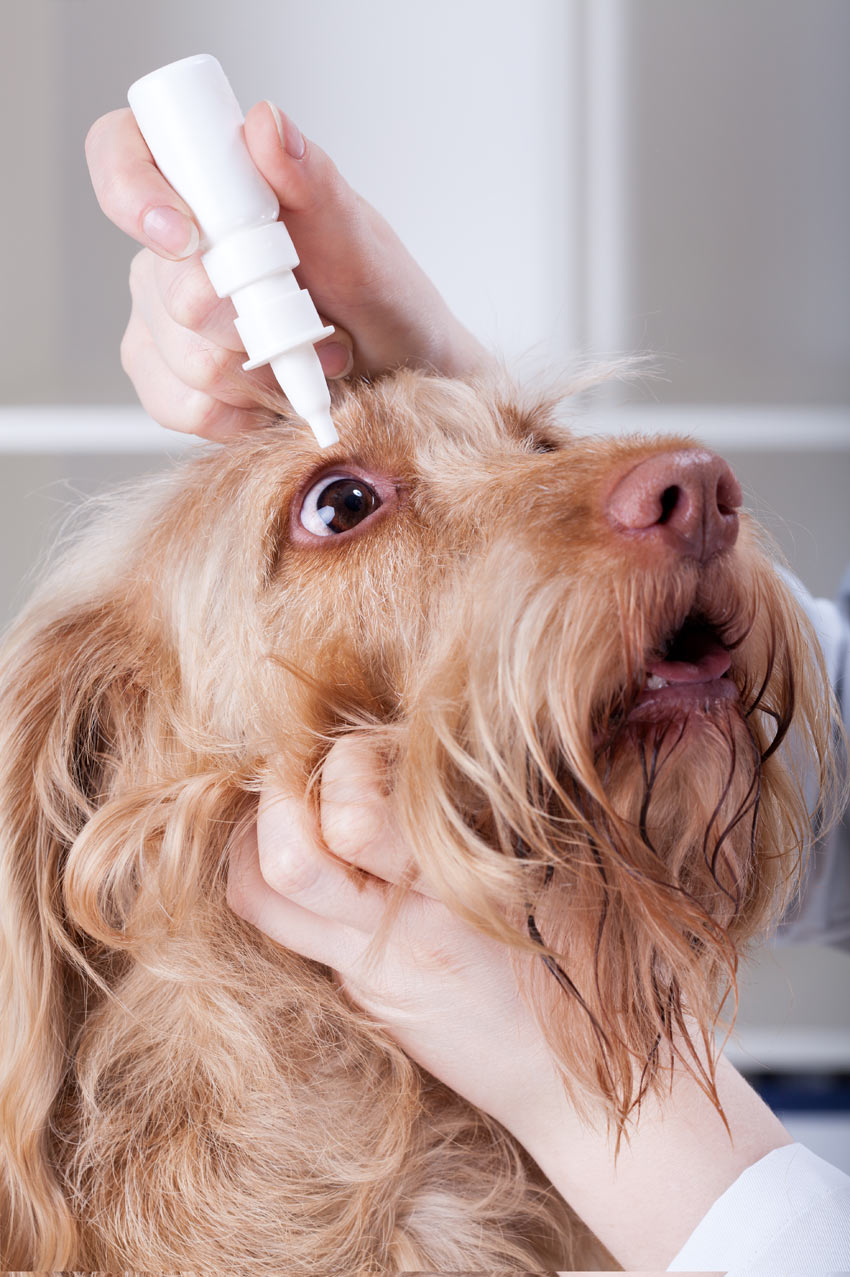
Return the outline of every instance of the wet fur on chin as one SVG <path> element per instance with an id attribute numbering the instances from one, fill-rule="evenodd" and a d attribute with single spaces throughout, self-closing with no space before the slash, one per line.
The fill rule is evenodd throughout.
<path id="1" fill-rule="evenodd" d="M 470 385 L 408 373 L 350 391 L 336 406 L 341 444 L 321 455 L 303 426 L 284 415 L 235 445 L 202 456 L 108 505 L 37 594 L 7 638 L 0 675 L 0 987 L 5 1027 L 0 1066 L 0 1260 L 6 1269 L 78 1267 L 292 1272 L 608 1267 L 610 1262 L 512 1138 L 411 1063 L 386 1034 L 340 994 L 325 969 L 275 946 L 226 907 L 227 847 L 251 819 L 257 792 L 270 774 L 295 791 L 311 788 L 332 739 L 347 729 L 371 734 L 382 748 L 411 862 L 464 918 L 536 959 L 527 990 L 577 1104 L 623 1128 L 648 1089 L 663 1085 L 672 1056 L 714 1085 L 697 1052 L 734 980 L 738 952 L 773 921 L 793 892 L 810 822 L 800 777 L 819 777 L 824 804 L 833 786 L 831 698 L 814 635 L 746 522 L 736 551 L 706 565 L 648 562 L 617 541 L 598 511 L 611 477 L 670 442 L 581 440 L 560 425 L 553 400 L 526 400 L 507 384 Z M 695 710 L 691 723 L 629 724 L 647 650 L 694 609 L 710 610 L 730 649 L 741 702 Z M 368 477 L 390 497 L 372 527 L 328 547 L 301 540 L 296 508 L 313 481 L 338 467 Z"/>

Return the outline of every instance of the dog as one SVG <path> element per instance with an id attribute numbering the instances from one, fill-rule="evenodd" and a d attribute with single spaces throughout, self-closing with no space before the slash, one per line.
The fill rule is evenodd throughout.
<path id="1" fill-rule="evenodd" d="M 571 1269 L 615 1266 L 511 1135 L 417 1067 L 320 966 L 281 948 L 235 916 L 226 901 L 228 851 L 250 825 L 265 780 L 313 795 L 325 753 L 342 732 L 365 732 L 380 750 L 411 861 L 452 908 L 502 942 L 535 955 L 528 992 L 573 1098 L 624 1130 L 676 1061 L 717 1098 L 703 1048 L 734 982 L 738 955 L 776 919 L 793 895 L 813 816 L 803 785 L 814 777 L 823 811 L 833 782 L 831 696 L 815 636 L 774 564 L 727 464 L 688 438 L 587 438 L 572 431 L 554 397 L 519 392 L 499 376 L 463 381 L 406 371 L 349 388 L 334 407 L 341 442 L 323 453 L 281 401 L 263 427 L 112 500 L 68 551 L 7 636 L 0 674 L 0 983 L 4 1020 L 0 1076 L 0 1260 L 3 1268 L 288 1273 Z"/>

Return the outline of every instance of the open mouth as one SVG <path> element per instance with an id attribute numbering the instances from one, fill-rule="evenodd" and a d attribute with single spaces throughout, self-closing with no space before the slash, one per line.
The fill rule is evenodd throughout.
<path id="1" fill-rule="evenodd" d="M 691 617 L 667 641 L 662 656 L 648 659 L 646 666 L 646 681 L 638 699 L 628 715 L 628 721 L 650 721 L 680 710 L 688 711 L 700 707 L 708 709 L 712 703 L 735 700 L 739 691 L 730 677 L 731 656 L 715 628 L 706 621 Z"/>

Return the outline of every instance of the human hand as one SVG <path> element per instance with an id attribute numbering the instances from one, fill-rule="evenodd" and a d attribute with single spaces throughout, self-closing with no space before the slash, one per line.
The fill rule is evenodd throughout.
<path id="1" fill-rule="evenodd" d="M 246 355 L 235 327 L 232 302 L 217 298 L 200 261 L 198 231 L 187 208 L 155 167 L 129 108 L 98 118 L 86 138 L 86 153 L 95 193 L 105 214 L 144 247 L 130 265 L 131 315 L 121 348 L 122 363 L 149 415 L 168 428 L 219 440 L 253 425 L 258 386 L 277 386 L 269 367 L 247 374 L 241 369 Z M 324 321 L 336 324 L 337 332 L 316 346 L 326 375 L 332 379 L 353 373 L 375 375 L 405 364 L 423 365 L 449 376 L 471 371 L 485 359 L 481 346 L 451 313 L 439 293 L 382 217 L 350 188 L 329 158 L 269 102 L 255 105 L 245 119 L 245 138 L 252 158 L 279 198 L 282 214 L 300 257 L 299 283 L 309 291 Z"/>
<path id="2" fill-rule="evenodd" d="M 348 995 L 383 1024 L 412 1058 L 462 1096 L 509 1127 L 528 1098 L 530 1076 L 538 1079 L 551 1068 L 549 1053 L 532 1014 L 519 995 L 517 978 L 507 948 L 463 923 L 419 881 L 409 891 L 374 962 L 367 962 L 365 954 L 384 917 L 391 884 L 402 882 L 410 866 L 393 823 L 391 804 L 383 791 L 380 761 L 355 734 L 336 742 L 322 772 L 320 821 L 323 838 L 338 860 L 322 851 L 316 825 L 304 799 L 268 790 L 261 797 L 257 827 L 231 854 L 227 900 L 234 911 L 283 946 L 332 967 Z"/>
<path id="3" fill-rule="evenodd" d="M 335 743 L 322 773 L 319 819 L 323 838 L 336 860 L 322 850 L 316 825 L 304 799 L 266 790 L 261 799 L 257 827 L 231 854 L 227 899 L 233 911 L 282 945 L 333 968 L 348 995 L 388 1028 L 393 1038 L 424 1068 L 511 1131 L 603 1243 L 626 1269 L 663 1270 L 713 1203 L 748 1166 L 791 1139 L 778 1120 L 724 1058 L 717 1063 L 717 1089 L 729 1129 L 696 1079 L 681 1068 L 670 1074 L 660 1094 L 646 1098 L 622 1146 L 613 1127 L 577 1114 L 537 1023 L 518 991 L 524 958 L 509 955 L 506 947 L 466 925 L 430 893 L 427 881 L 417 881 L 409 891 L 373 963 L 364 957 L 384 918 L 391 883 L 406 882 L 412 870 L 392 817 L 392 805 L 384 793 L 379 759 L 354 734 Z M 361 871 L 358 882 L 346 865 Z"/>

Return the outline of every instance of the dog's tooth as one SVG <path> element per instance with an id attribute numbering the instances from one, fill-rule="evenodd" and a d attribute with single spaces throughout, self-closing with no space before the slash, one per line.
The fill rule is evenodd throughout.
<path id="1" fill-rule="evenodd" d="M 668 681 L 657 675 L 651 675 L 647 678 L 646 687 L 650 690 L 654 690 L 665 687 L 669 685 Z"/>

